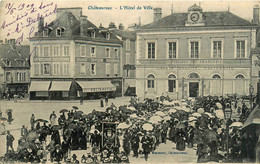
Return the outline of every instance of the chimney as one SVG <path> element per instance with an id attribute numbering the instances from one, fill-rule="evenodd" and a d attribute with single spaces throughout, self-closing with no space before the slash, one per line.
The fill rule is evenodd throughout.
<path id="1" fill-rule="evenodd" d="M 44 18 L 41 17 L 38 23 L 38 33 L 42 32 L 44 27 Z"/>
<path id="2" fill-rule="evenodd" d="M 124 27 L 122 23 L 120 23 L 118 27 L 119 30 L 124 30 Z"/>
<path id="3" fill-rule="evenodd" d="M 253 23 L 258 24 L 259 24 L 259 5 L 254 5 L 253 12 Z"/>
<path id="4" fill-rule="evenodd" d="M 109 29 L 116 29 L 116 26 L 114 22 L 110 22 L 109 25 Z"/>
<path id="5" fill-rule="evenodd" d="M 80 36 L 84 36 L 85 34 L 84 27 L 87 23 L 87 16 L 80 16 Z"/>
<path id="6" fill-rule="evenodd" d="M 16 40 L 14 39 L 10 39 L 10 44 L 14 50 L 15 48 L 16 50 L 15 43 L 16 45 Z"/>
<path id="7" fill-rule="evenodd" d="M 161 19 L 162 15 L 162 9 L 160 8 L 154 8 L 154 21 L 156 21 L 160 19 Z"/>

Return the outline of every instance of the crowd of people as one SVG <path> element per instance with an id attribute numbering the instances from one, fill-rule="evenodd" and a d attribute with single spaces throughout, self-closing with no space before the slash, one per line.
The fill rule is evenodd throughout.
<path id="1" fill-rule="evenodd" d="M 103 111 L 98 111 L 94 110 L 88 114 L 84 114 L 78 107 L 74 106 L 70 110 L 66 109 L 62 109 L 58 114 L 53 111 L 47 120 L 38 118 L 32 113 L 30 121 L 31 126 L 28 130 L 24 125 L 21 129 L 21 138 L 19 138 L 17 151 L 14 151 L 12 144 L 15 139 L 8 130 L 6 138 L 7 140 L 7 151 L 5 156 L 1 160 L 11 160 L 23 162 L 45 162 L 49 161 L 53 162 L 82 163 L 129 163 L 129 156 L 133 151 L 133 157 L 138 158 L 143 155 L 145 160 L 148 160 L 150 153 L 155 151 L 160 144 L 165 144 L 171 142 L 176 144 L 176 150 L 180 151 L 184 151 L 188 148 L 194 148 L 197 152 L 198 162 L 206 162 L 210 161 L 219 162 L 230 162 L 229 160 L 237 162 L 241 162 L 243 158 L 253 159 L 251 151 L 254 147 L 251 141 L 256 139 L 253 134 L 242 131 L 241 128 L 250 111 L 244 103 L 239 105 L 236 97 L 227 97 L 229 98 L 207 96 L 178 101 L 173 101 L 167 96 L 163 96 L 153 99 L 146 99 L 141 102 L 136 98 L 132 98 L 127 105 L 116 107 L 113 103 Z M 101 125 L 105 122 L 117 124 L 116 136 L 113 144 L 104 144 L 102 139 L 104 130 Z M 230 108 L 239 116 L 239 120 L 233 119 L 225 119 L 223 110 Z M 71 153 L 79 150 L 89 150 L 89 152 L 78 158 L 76 153 Z M 102 98 L 100 105 L 104 106 Z M 232 153 L 221 153 L 229 151 Z"/>

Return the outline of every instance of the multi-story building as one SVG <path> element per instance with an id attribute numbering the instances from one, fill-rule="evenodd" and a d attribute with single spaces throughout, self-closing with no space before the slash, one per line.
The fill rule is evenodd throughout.
<path id="1" fill-rule="evenodd" d="M 225 95 L 229 94 L 248 95 L 251 76 L 251 67 L 252 63 L 251 52 L 256 46 L 256 33 L 258 25 L 233 14 L 229 11 L 219 12 L 203 12 L 203 9 L 197 5 L 190 6 L 187 13 L 174 13 L 161 19 L 162 11 L 160 8 L 154 9 L 154 22 L 140 27 L 137 31 L 136 46 L 136 87 L 137 95 L 141 97 L 153 97 L 157 95 L 166 94 L 175 99 L 200 96 L 205 95 Z"/>
<path id="2" fill-rule="evenodd" d="M 46 26 L 43 19 L 39 20 L 38 34 L 34 37 L 30 39 L 30 45 L 32 54 L 31 61 L 32 65 L 31 78 L 30 95 L 31 99 L 65 99 L 82 97 L 85 99 L 98 98 L 101 96 L 121 96 L 122 94 L 121 55 L 122 43 L 116 36 L 107 29 L 99 28 L 89 21 L 86 16 L 82 15 L 82 8 L 59 8 L 55 20 Z"/>
<path id="3" fill-rule="evenodd" d="M 125 30 L 122 24 L 120 24 L 118 28 L 111 28 L 113 27 L 112 24 L 114 23 L 110 23 L 109 29 L 123 42 L 122 53 L 122 75 L 124 80 L 123 85 L 124 83 L 124 95 L 127 96 L 134 95 L 136 94 L 135 87 L 136 82 L 135 79 L 135 73 L 136 75 L 135 68 L 135 52 L 136 54 L 135 46 L 136 36 L 135 31 L 133 31 Z"/>
<path id="4" fill-rule="evenodd" d="M 25 96 L 26 93 L 27 95 L 29 83 L 30 77 L 30 67 L 29 65 L 30 47 L 28 46 L 15 45 L 15 39 L 10 39 L 4 43 L 1 40 L 0 47 L 0 97 L 7 96 L 9 95 L 12 98 L 14 94 L 22 96 Z"/>

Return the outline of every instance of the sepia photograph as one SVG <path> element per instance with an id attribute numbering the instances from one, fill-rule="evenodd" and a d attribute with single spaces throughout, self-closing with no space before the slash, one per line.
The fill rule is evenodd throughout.
<path id="1" fill-rule="evenodd" d="M 192 0 L 181 1 L 177 0 L 56 0 L 0 0 L 0 163 L 42 163 L 65 164 L 142 163 L 260 163 L 260 57 L 260 1 Z"/>

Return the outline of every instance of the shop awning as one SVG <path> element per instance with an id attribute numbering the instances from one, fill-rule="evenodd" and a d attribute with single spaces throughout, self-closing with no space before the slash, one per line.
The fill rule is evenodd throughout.
<path id="1" fill-rule="evenodd" d="M 29 90 L 30 92 L 39 91 L 48 91 L 49 89 L 50 83 L 52 82 L 48 81 L 31 81 L 30 89 Z"/>
<path id="2" fill-rule="evenodd" d="M 260 124 L 260 106 L 255 107 L 254 109 L 250 114 L 246 120 L 242 128 L 242 129 L 252 124 Z"/>
<path id="3" fill-rule="evenodd" d="M 126 80 L 126 84 L 127 83 L 129 87 L 136 87 L 136 83 L 135 79 L 130 79 L 132 80 L 128 79 L 130 80 Z"/>
<path id="4" fill-rule="evenodd" d="M 83 92 L 104 92 L 115 91 L 116 89 L 116 87 L 109 81 L 77 81 L 77 82 L 82 88 Z"/>
<path id="5" fill-rule="evenodd" d="M 52 83 L 51 87 L 49 91 L 69 91 L 70 90 L 71 82 L 72 81 L 52 81 Z"/>

